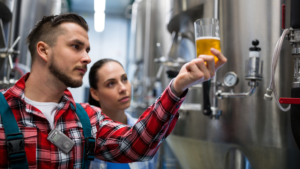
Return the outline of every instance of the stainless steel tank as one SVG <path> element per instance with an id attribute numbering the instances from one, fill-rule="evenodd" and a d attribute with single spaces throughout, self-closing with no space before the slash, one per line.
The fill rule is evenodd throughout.
<path id="1" fill-rule="evenodd" d="M 235 92 L 247 92 L 249 88 L 245 79 L 245 63 L 249 56 L 249 49 L 252 45 L 252 40 L 258 39 L 260 43 L 261 53 L 261 58 L 264 62 L 263 74 L 263 78 L 254 94 L 250 97 L 246 98 L 235 98 L 219 100 L 219 109 L 223 111 L 218 121 L 203 115 L 201 111 L 182 111 L 179 119 L 173 132 L 167 139 L 168 142 L 184 169 L 222 169 L 226 168 L 241 169 L 246 169 L 276 168 L 280 169 L 287 168 L 300 168 L 300 154 L 292 136 L 290 124 L 290 116 L 289 112 L 283 112 L 278 109 L 274 101 L 270 102 L 263 99 L 267 87 L 271 76 L 271 57 L 277 41 L 282 33 L 281 26 L 281 3 L 287 4 L 286 20 L 289 21 L 289 1 L 271 0 L 260 1 L 260 0 L 245 1 L 235 0 L 220 0 L 219 9 L 222 53 L 228 58 L 228 62 L 217 72 L 217 81 L 222 82 L 225 74 L 230 71 L 234 71 L 239 77 L 239 84 L 232 90 Z M 168 25 L 169 31 L 173 30 L 178 31 L 178 26 L 180 15 L 193 13 L 198 7 L 198 12 L 204 17 L 213 17 L 213 5 L 211 1 L 177 0 L 170 0 L 171 7 L 169 16 L 171 16 Z M 276 75 L 276 83 L 279 96 L 290 96 L 290 92 L 293 74 L 293 59 L 290 53 L 290 48 L 287 40 L 283 47 Z M 195 95 L 192 91 L 187 95 Z M 224 87 L 223 91 L 230 91 Z M 193 15 L 188 15 L 193 19 Z"/>
<path id="2" fill-rule="evenodd" d="M 155 63 L 154 59 L 160 57 L 168 52 L 172 42 L 172 38 L 166 27 L 167 8 L 165 8 L 167 4 L 166 1 L 154 0 L 138 0 L 133 3 L 132 12 L 130 45 L 128 73 L 133 87 L 133 91 L 134 95 L 131 107 L 137 110 L 137 116 L 146 109 L 153 100 L 153 94 L 154 84 L 157 79 L 156 77 L 159 69 L 160 65 Z M 161 81 L 167 79 L 165 73 L 163 73 L 157 78 Z M 158 42 L 160 44 L 160 48 L 157 47 Z"/>
<path id="3" fill-rule="evenodd" d="M 15 81 L 21 77 L 21 73 L 16 71 L 11 71 L 9 67 L 13 67 L 13 63 L 16 57 L 19 59 L 19 68 L 26 72 L 30 71 L 31 61 L 30 53 L 29 53 L 26 41 L 26 38 L 37 21 L 41 20 L 43 16 L 48 15 L 55 15 L 61 13 L 61 4 L 66 0 L 28 0 L 24 1 L 12 0 L 0 0 L 0 7 L 2 10 L 0 13 L 0 18 L 4 21 L 3 25 L 4 31 L 0 30 L 1 38 L 6 40 L 5 44 L 0 42 L 0 51 L 1 55 L 0 60 L 0 88 L 7 88 L 13 85 Z M 8 49 L 12 48 L 12 44 L 17 44 L 13 47 L 13 51 Z M 20 37 L 20 41 L 15 42 L 18 37 Z M 12 60 L 11 58 L 9 63 L 7 59 L 11 56 Z"/>
<path id="4" fill-rule="evenodd" d="M 44 17 L 42 16 L 49 15 L 56 15 L 61 13 L 61 5 L 63 0 L 37 0 L 39 1 L 33 0 L 27 0 L 21 2 L 19 23 L 18 31 L 21 38 L 19 45 L 20 55 L 20 63 L 25 64 L 23 65 L 31 66 L 31 57 L 26 44 L 26 38 L 36 23 Z"/>
<path id="5" fill-rule="evenodd" d="M 3 63 L 7 63 L 7 57 L 8 55 L 6 54 L 7 49 L 12 45 L 14 36 L 13 35 L 14 25 L 13 23 L 16 17 L 15 18 L 16 10 L 16 4 L 19 2 L 12 0 L 0 0 L 0 42 L 0 55 L 1 53 L 0 62 L 0 87 L 4 76 L 6 75 L 6 72 L 4 72 L 7 66 Z"/>
<path id="6" fill-rule="evenodd" d="M 169 69 L 161 67 L 162 63 L 156 63 L 155 60 L 167 56 L 172 45 L 172 36 L 168 31 L 166 24 L 168 20 L 168 1 L 156 0 L 136 0 L 132 7 L 131 29 L 130 38 L 130 44 L 128 68 L 128 77 L 131 82 L 133 89 L 133 97 L 130 109 L 126 111 L 133 113 L 131 114 L 135 117 L 139 117 L 149 105 L 154 103 L 154 101 L 160 93 L 157 86 L 162 85 L 163 87 L 170 82 L 170 79 L 165 72 Z M 158 168 L 173 169 L 179 165 L 178 162 L 167 146 L 164 141 L 159 150 Z"/>

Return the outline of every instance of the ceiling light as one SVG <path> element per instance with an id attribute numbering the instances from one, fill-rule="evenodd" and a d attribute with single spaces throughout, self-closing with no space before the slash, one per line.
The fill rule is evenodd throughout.
<path id="1" fill-rule="evenodd" d="M 94 0 L 94 11 L 97 12 L 104 12 L 105 11 L 106 1 L 107 0 Z"/>
<path id="2" fill-rule="evenodd" d="M 94 15 L 94 28 L 96 32 L 102 32 L 104 30 L 105 26 L 105 13 L 103 12 L 95 12 Z"/>

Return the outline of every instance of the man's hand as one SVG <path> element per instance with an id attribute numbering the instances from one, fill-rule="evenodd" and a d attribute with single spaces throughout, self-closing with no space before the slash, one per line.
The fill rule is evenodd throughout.
<path id="1" fill-rule="evenodd" d="M 222 53 L 217 50 L 212 48 L 211 53 L 217 57 L 218 57 L 218 60 L 215 64 L 214 57 L 215 56 L 209 55 L 201 55 L 197 58 L 183 65 L 179 73 L 172 83 L 172 87 L 177 92 L 175 93 L 181 95 L 185 90 L 191 86 L 196 84 L 201 83 L 210 79 L 214 76 L 216 71 L 224 64 L 228 61 L 227 60 L 226 58 Z"/>

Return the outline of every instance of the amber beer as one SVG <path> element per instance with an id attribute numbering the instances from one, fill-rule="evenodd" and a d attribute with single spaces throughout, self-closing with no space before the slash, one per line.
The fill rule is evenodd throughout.
<path id="1" fill-rule="evenodd" d="M 214 48 L 220 51 L 221 51 L 220 40 L 220 38 L 216 37 L 199 37 L 201 38 L 197 38 L 196 43 L 197 57 L 202 54 L 207 55 L 213 55 L 210 51 L 211 48 Z M 218 60 L 218 59 L 215 55 L 214 58 L 216 63 Z"/>

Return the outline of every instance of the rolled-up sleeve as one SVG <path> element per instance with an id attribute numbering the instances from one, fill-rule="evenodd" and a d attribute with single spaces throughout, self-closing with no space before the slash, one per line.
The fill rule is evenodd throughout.
<path id="1" fill-rule="evenodd" d="M 178 111 L 188 91 L 187 90 L 178 98 L 171 90 L 171 82 L 159 98 L 155 102 L 154 104 L 147 108 L 143 114 L 139 118 L 133 127 L 113 121 L 103 114 L 99 108 L 94 108 L 98 114 L 99 122 L 96 135 L 96 146 L 95 150 L 96 158 L 106 161 L 122 163 L 128 163 L 138 161 L 146 161 L 151 159 L 157 151 L 161 143 L 171 132 L 175 126 L 178 116 Z"/>

